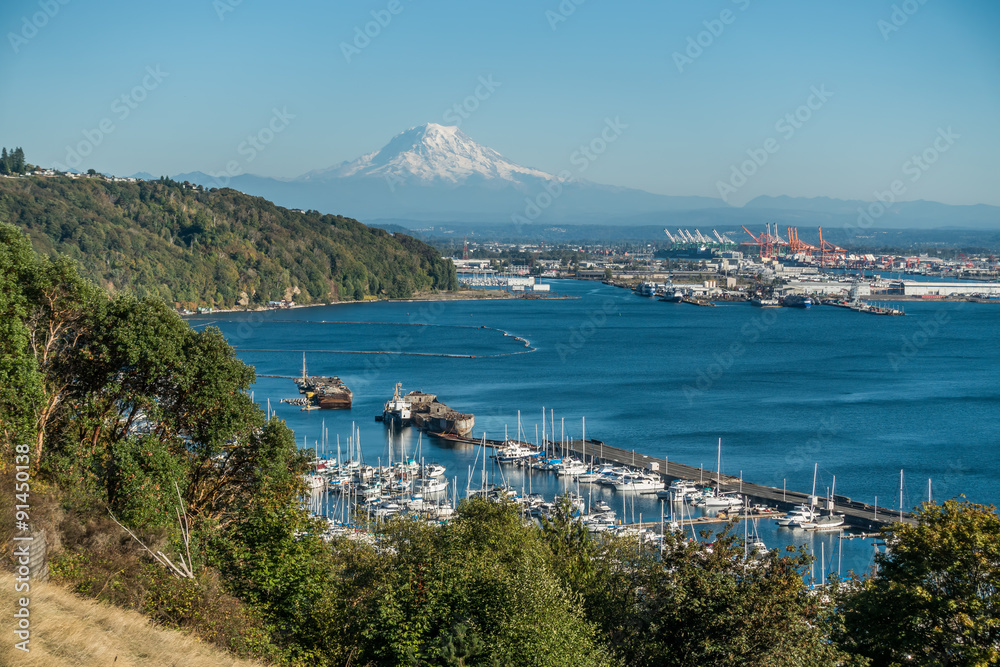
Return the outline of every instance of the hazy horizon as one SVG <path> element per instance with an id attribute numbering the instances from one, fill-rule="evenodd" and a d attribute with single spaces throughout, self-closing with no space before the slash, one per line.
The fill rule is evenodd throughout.
<path id="1" fill-rule="evenodd" d="M 452 125 L 518 164 L 555 174 L 571 166 L 574 153 L 598 141 L 607 119 L 619 119 L 625 130 L 590 159 L 582 179 L 669 195 L 715 197 L 739 206 L 760 195 L 871 200 L 898 180 L 904 185 L 898 200 L 1000 205 L 1000 193 L 991 187 L 1000 146 L 1000 42 L 1000 6 L 980 0 L 947 3 L 916 0 L 814 4 L 728 0 L 694 6 L 643 2 L 615 5 L 569 0 L 470 7 L 454 1 L 427 5 L 398 0 L 331 6 L 312 1 L 292 7 L 227 0 L 200 0 L 150 6 L 117 1 L 96 5 L 38 1 L 6 3 L 0 10 L 8 51 L 0 66 L 4 89 L 0 144 L 23 146 L 29 162 L 126 175 L 220 171 L 235 160 L 241 173 L 288 179 L 378 150 L 402 130 L 428 122 Z"/>

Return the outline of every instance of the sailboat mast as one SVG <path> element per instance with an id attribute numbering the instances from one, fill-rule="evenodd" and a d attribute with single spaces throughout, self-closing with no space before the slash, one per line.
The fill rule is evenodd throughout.
<path id="1" fill-rule="evenodd" d="M 553 444 L 553 457 L 556 453 L 556 448 L 555 441 L 556 443 L 555 434 L 554 413 L 554 409 L 550 409 L 550 419 L 551 437 L 551 441 Z"/>
<path id="2" fill-rule="evenodd" d="M 901 469 L 900 474 L 900 496 L 899 501 L 900 521 L 904 520 L 903 519 L 903 469 Z"/>
<path id="3" fill-rule="evenodd" d="M 810 498 L 810 502 L 812 505 L 815 501 L 815 493 L 816 483 L 818 468 L 818 462 L 814 464 L 814 475 L 811 495 Z"/>
<path id="4" fill-rule="evenodd" d="M 717 483 L 720 490 L 721 490 L 721 436 L 718 441 L 717 460 Z"/>

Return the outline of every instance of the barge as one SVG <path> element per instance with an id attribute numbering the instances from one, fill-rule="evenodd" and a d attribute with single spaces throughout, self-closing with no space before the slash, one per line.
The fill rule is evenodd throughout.
<path id="1" fill-rule="evenodd" d="M 459 412 L 437 400 L 437 396 L 417 390 L 401 395 L 401 383 L 396 384 L 393 398 L 387 402 L 381 416 L 377 416 L 376 420 L 399 426 L 412 425 L 432 433 L 459 436 L 467 436 L 472 430 L 475 424 L 474 415 Z"/>
<path id="2" fill-rule="evenodd" d="M 306 396 L 308 404 L 304 409 L 314 408 L 325 409 L 352 409 L 353 392 L 337 376 L 307 376 L 305 357 L 303 353 L 303 367 L 302 376 L 294 380 L 300 392 Z"/>

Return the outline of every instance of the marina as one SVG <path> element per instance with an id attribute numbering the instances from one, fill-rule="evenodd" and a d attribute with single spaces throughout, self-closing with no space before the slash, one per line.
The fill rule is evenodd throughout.
<path id="1" fill-rule="evenodd" d="M 846 514 L 852 529 L 876 534 L 878 525 L 927 499 L 927 479 L 933 477 L 933 498 L 949 498 L 961 493 L 978 502 L 996 502 L 1000 465 L 988 454 L 1000 430 L 993 397 L 1000 356 L 995 346 L 967 342 L 992 340 L 1000 313 L 989 304 L 907 303 L 907 317 L 844 317 L 840 308 L 759 308 L 733 301 L 720 308 L 674 308 L 598 282 L 553 281 L 553 289 L 578 298 L 543 303 L 519 300 L 433 304 L 421 312 L 411 303 L 360 304 L 300 309 L 294 322 L 281 312 L 268 313 L 250 337 L 239 338 L 238 355 L 257 369 L 256 401 L 271 399 L 275 414 L 294 428 L 300 445 L 317 449 L 323 421 L 330 433 L 348 434 L 356 418 L 367 462 L 386 461 L 390 442 L 397 461 L 403 447 L 414 452 L 420 431 L 388 429 L 370 416 L 380 414 L 395 382 L 436 389 L 449 405 L 476 416 L 472 439 L 502 442 L 507 424 L 512 438 L 535 442 L 533 423 L 526 436 L 516 437 L 516 416 L 547 407 L 577 427 L 567 438 L 573 448 L 581 440 L 580 419 L 586 414 L 588 461 L 594 435 L 604 441 L 605 454 L 630 465 L 635 448 L 637 469 L 657 460 L 662 473 L 699 482 L 713 479 L 717 437 L 723 437 L 723 489 L 739 492 L 740 470 L 751 501 L 783 509 L 808 499 L 815 462 L 819 463 L 818 497 L 828 496 L 832 475 L 836 475 L 836 512 Z M 336 355 L 336 374 L 354 390 L 353 411 L 304 410 L 277 402 L 289 385 L 288 370 L 300 366 L 303 349 L 313 367 L 313 351 L 327 349 L 335 337 L 338 348 L 363 352 L 420 352 L 449 357 L 382 354 Z M 760 521 L 761 534 L 770 547 L 786 544 L 834 553 L 843 541 L 845 566 L 860 571 L 870 565 L 873 539 L 836 540 L 841 533 L 783 528 L 770 519 Z M 463 495 L 481 444 L 424 436 L 424 456 L 447 467 L 449 482 Z M 502 469 L 507 483 L 524 494 L 544 493 L 548 502 L 557 495 L 578 490 L 573 477 L 489 461 L 490 476 Z M 580 484 L 579 494 L 614 505 L 620 517 L 625 497 L 629 523 L 659 519 L 662 503 L 655 493 L 620 493 L 604 485 Z M 238 336 L 239 314 L 194 317 L 217 323 L 227 337 Z M 686 504 L 675 506 L 675 520 L 718 513 Z M 804 353 L 806 343 L 823 345 L 823 363 Z M 530 339 L 537 352 L 511 356 L 525 347 L 514 338 Z M 907 470 L 901 503 L 899 469 Z M 947 355 L 957 344 L 964 347 L 960 356 Z M 929 323 L 940 329 L 926 341 Z"/>
<path id="2" fill-rule="evenodd" d="M 746 481 L 738 477 L 710 472 L 706 482 L 706 470 L 608 445 L 599 440 L 570 440 L 563 444 L 565 451 L 579 456 L 593 465 L 609 464 L 623 466 L 635 471 L 650 471 L 662 482 L 657 486 L 664 488 L 673 480 L 688 479 L 702 480 L 698 484 L 712 483 L 738 493 L 753 502 L 771 504 L 781 511 L 790 510 L 802 504 L 818 505 L 817 496 L 799 491 L 775 488 Z M 848 497 L 834 495 L 832 504 L 845 518 L 845 525 L 858 529 L 873 530 L 897 521 L 913 523 L 912 514 L 854 501 Z M 498 448 L 505 447 L 505 441 L 485 440 L 481 441 L 486 446 Z M 462 441 L 468 444 L 481 444 L 473 439 L 462 439 L 451 437 L 451 441 Z"/>

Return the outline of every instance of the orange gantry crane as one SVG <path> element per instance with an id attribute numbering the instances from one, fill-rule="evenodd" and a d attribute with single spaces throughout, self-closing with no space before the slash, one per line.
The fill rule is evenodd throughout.
<path id="1" fill-rule="evenodd" d="M 824 239 L 821 226 L 819 229 L 819 240 L 820 244 L 819 248 L 821 260 L 821 266 L 834 265 L 839 261 L 846 261 L 847 251 L 844 249 Z"/>
<path id="2" fill-rule="evenodd" d="M 788 245 L 790 254 L 803 254 L 812 255 L 820 250 L 818 247 L 801 241 L 798 235 L 797 227 L 788 227 Z"/>

